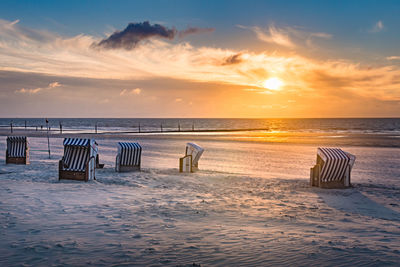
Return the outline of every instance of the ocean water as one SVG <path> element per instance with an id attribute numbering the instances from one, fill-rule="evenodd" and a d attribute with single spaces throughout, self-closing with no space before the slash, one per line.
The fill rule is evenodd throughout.
<path id="1" fill-rule="evenodd" d="M 137 132 L 140 124 L 141 132 L 151 131 L 160 132 L 162 126 L 164 131 L 178 131 L 180 125 L 181 131 L 204 130 L 262 130 L 270 132 L 313 132 L 344 133 L 374 133 L 391 134 L 400 136 L 400 118 L 340 118 L 308 119 L 201 119 L 195 118 L 191 119 L 183 118 L 164 119 L 144 118 L 140 119 L 134 118 L 51 118 L 47 120 L 52 130 L 58 130 L 61 122 L 64 131 L 84 131 L 93 132 L 96 124 L 99 132 L 110 132 L 114 131 L 125 132 Z M 15 128 L 24 128 L 26 123 L 28 129 L 35 129 L 41 126 L 45 127 L 46 123 L 44 118 L 0 118 L 0 126 L 8 128 L 11 122 Z"/>
<path id="2" fill-rule="evenodd" d="M 144 119 L 114 118 L 49 118 L 50 134 L 60 136 L 60 123 L 62 127 L 62 133 L 64 137 L 70 134 L 97 134 L 105 138 L 136 138 L 142 136 L 155 136 L 159 138 L 170 136 L 180 137 L 185 135 L 190 139 L 199 139 L 232 141 L 255 142 L 305 144 L 321 146 L 357 146 L 380 147 L 400 147 L 400 118 L 364 118 L 328 119 L 154 119 L 148 118 Z M 40 136 L 46 128 L 45 119 L 31 118 L 1 118 L 0 123 L 0 130 L 4 136 L 12 131 L 10 125 L 12 123 L 14 133 L 25 134 L 29 131 L 33 135 Z"/>

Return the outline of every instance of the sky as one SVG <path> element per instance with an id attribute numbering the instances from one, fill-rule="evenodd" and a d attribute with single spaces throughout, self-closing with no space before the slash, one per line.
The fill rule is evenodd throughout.
<path id="1" fill-rule="evenodd" d="M 239 118 L 400 117 L 400 8 L 400 1 L 250 1 L 69 1 L 4 1 L 0 2 L 0 117 L 120 117 Z"/>

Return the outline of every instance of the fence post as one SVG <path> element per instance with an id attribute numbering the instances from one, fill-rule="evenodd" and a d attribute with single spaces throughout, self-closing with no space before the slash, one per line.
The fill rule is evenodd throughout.
<path id="1" fill-rule="evenodd" d="M 138 128 L 139 134 L 141 131 L 141 127 L 139 122 Z"/>
<path id="2" fill-rule="evenodd" d="M 13 133 L 13 123 L 11 121 L 10 125 L 11 133 Z"/>
<path id="3" fill-rule="evenodd" d="M 62 134 L 62 124 L 63 123 L 59 122 L 60 130 L 60 134 Z"/>
<path id="4" fill-rule="evenodd" d="M 25 130 L 27 127 L 27 121 L 25 119 Z"/>
<path id="5" fill-rule="evenodd" d="M 160 128 L 162 133 L 163 131 L 163 127 L 161 123 Z"/>
<path id="6" fill-rule="evenodd" d="M 50 128 L 48 120 L 46 119 L 47 136 L 48 144 L 48 149 L 49 159 L 51 158 L 50 151 L 50 147 L 49 136 L 49 132 Z"/>
<path id="7" fill-rule="evenodd" d="M 178 123 L 178 130 L 180 133 L 181 130 L 180 123 Z"/>
<path id="8" fill-rule="evenodd" d="M 194 123 L 192 123 L 192 131 L 194 131 Z"/>
<path id="9" fill-rule="evenodd" d="M 97 121 L 95 124 L 95 132 L 97 135 Z"/>

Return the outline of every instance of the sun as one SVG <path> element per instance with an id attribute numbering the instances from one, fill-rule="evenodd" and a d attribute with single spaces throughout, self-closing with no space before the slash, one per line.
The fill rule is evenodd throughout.
<path id="1" fill-rule="evenodd" d="M 274 77 L 271 77 L 263 82 L 263 87 L 267 89 L 274 90 L 278 90 L 284 85 L 283 81 L 278 78 Z"/>

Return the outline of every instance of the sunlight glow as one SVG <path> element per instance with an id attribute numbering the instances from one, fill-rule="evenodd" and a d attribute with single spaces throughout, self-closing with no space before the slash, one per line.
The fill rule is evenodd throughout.
<path id="1" fill-rule="evenodd" d="M 272 90 L 278 90 L 282 87 L 284 83 L 280 79 L 275 77 L 271 77 L 263 82 L 263 87 Z"/>
<path id="2" fill-rule="evenodd" d="M 263 83 L 263 87 L 272 90 L 280 90 L 283 85 L 283 81 L 278 78 L 274 77 L 273 77 L 266 80 Z"/>

